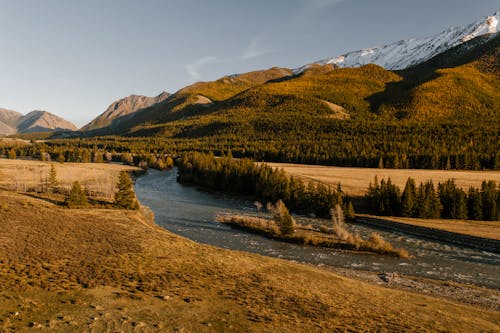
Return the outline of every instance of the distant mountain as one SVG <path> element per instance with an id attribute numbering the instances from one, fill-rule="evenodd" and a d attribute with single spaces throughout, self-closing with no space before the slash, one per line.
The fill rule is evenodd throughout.
<path id="1" fill-rule="evenodd" d="M 500 34 L 496 31 L 499 13 L 462 28 L 451 28 L 440 34 L 424 39 L 403 41 L 368 52 L 362 51 L 349 53 L 340 62 L 338 57 L 305 66 L 298 70 L 275 67 L 270 69 L 223 77 L 215 81 L 196 83 L 181 89 L 161 102 L 120 117 L 114 114 L 112 110 L 119 110 L 122 104 L 128 105 L 133 102 L 126 99 L 113 103 L 109 110 L 84 128 L 97 128 L 97 131 L 87 131 L 85 136 L 114 134 L 138 136 L 156 135 L 178 139 L 235 137 L 253 139 L 260 136 L 264 140 L 275 137 L 272 133 L 285 133 L 291 129 L 308 131 L 315 126 L 346 120 L 359 121 L 383 119 L 389 121 L 407 120 L 414 121 L 475 121 L 483 119 L 500 122 Z M 124 109 L 132 110 L 130 106 Z"/>
<path id="2" fill-rule="evenodd" d="M 20 118 L 22 118 L 22 114 L 18 113 L 18 112 L 1 108 L 0 109 L 0 135 L 8 135 L 13 134 L 17 132 L 16 125 Z"/>
<path id="3" fill-rule="evenodd" d="M 382 46 L 378 46 L 351 52 L 338 56 L 321 60 L 313 63 L 321 65 L 332 64 L 341 68 L 352 67 L 359 67 L 368 64 L 375 64 L 390 70 L 399 70 L 411 67 L 426 61 L 439 54 L 482 35 L 497 33 L 497 26 L 500 19 L 500 11 L 491 16 L 473 23 L 469 25 L 460 27 L 452 27 L 438 34 L 426 38 L 402 40 L 398 42 Z M 300 73 L 311 65 L 311 64 L 300 67 L 294 70 L 296 74 Z"/>
<path id="4" fill-rule="evenodd" d="M 77 129 L 73 124 L 61 118 L 46 111 L 33 111 L 24 116 L 17 112 L 0 108 L 0 135 L 8 135 L 18 133 L 46 132 L 49 131 L 73 131 Z"/>
<path id="5" fill-rule="evenodd" d="M 22 117 L 17 124 L 17 128 L 19 133 L 27 133 L 38 132 L 55 131 L 68 130 L 73 131 L 77 130 L 76 126 L 70 122 L 64 119 L 46 111 L 35 110 Z"/>
<path id="6" fill-rule="evenodd" d="M 150 123 L 161 123 L 192 115 L 200 115 L 211 110 L 223 101 L 248 89 L 265 83 L 271 80 L 281 79 L 285 77 L 289 77 L 293 72 L 289 69 L 276 67 L 267 70 L 250 72 L 242 74 L 227 76 L 215 81 L 209 82 L 199 82 L 181 89 L 161 102 L 140 110 L 140 112 L 135 112 L 123 117 L 106 127 L 98 128 L 92 131 L 87 130 L 86 135 L 104 135 L 112 133 L 122 133 L 127 132 L 133 127 L 139 124 Z M 90 128 L 86 125 L 82 130 Z"/>
<path id="7" fill-rule="evenodd" d="M 154 97 L 150 97 L 139 95 L 131 95 L 114 102 L 107 108 L 105 112 L 100 115 L 82 128 L 81 131 L 88 131 L 103 128 L 112 125 L 117 126 L 122 119 L 124 117 L 161 102 L 168 98 L 170 94 L 166 92 L 164 92 Z"/>
<path id="8" fill-rule="evenodd" d="M 422 63 L 402 71 L 391 71 L 372 64 L 356 68 L 339 68 L 334 65 L 312 65 L 295 76 L 290 69 L 277 68 L 224 77 L 216 81 L 196 83 L 180 90 L 161 103 L 130 115 L 115 128 L 103 128 L 99 135 L 114 134 L 140 136 L 158 135 L 175 138 L 192 138 L 230 136 L 254 138 L 281 131 L 285 133 L 291 127 L 303 126 L 305 132 L 312 125 L 349 119 L 362 121 L 379 119 L 392 120 L 402 119 L 432 121 L 458 119 L 500 121 L 500 33 L 476 37 Z"/>

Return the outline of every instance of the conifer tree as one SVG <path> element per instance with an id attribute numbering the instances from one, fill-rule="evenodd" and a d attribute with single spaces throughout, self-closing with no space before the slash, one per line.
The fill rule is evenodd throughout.
<path id="1" fill-rule="evenodd" d="M 493 181 L 483 181 L 481 187 L 481 197 L 483 213 L 483 220 L 494 221 L 498 220 L 497 196 L 496 183 Z"/>
<path id="2" fill-rule="evenodd" d="M 414 217 L 416 214 L 418 202 L 417 204 L 417 193 L 416 189 L 415 180 L 410 177 L 407 180 L 401 199 L 401 215 L 407 217 Z"/>
<path id="3" fill-rule="evenodd" d="M 355 219 L 355 213 L 353 205 L 351 201 L 348 201 L 347 207 L 345 212 L 345 216 L 347 220 L 351 220 L 351 221 Z"/>
<path id="4" fill-rule="evenodd" d="M 441 212 L 442 206 L 437 195 L 432 180 L 425 183 L 426 184 L 421 185 L 418 192 L 419 196 L 418 200 L 419 202 L 419 208 L 418 217 L 425 218 L 439 218 Z"/>
<path id="5" fill-rule="evenodd" d="M 15 149 L 13 148 L 9 150 L 8 154 L 8 158 L 11 159 L 16 159 L 17 155 Z"/>
<path id="6" fill-rule="evenodd" d="M 69 208 L 73 208 L 84 207 L 88 205 L 88 201 L 85 192 L 78 181 L 75 181 L 72 186 L 69 197 L 66 199 L 66 203 Z"/>
<path id="7" fill-rule="evenodd" d="M 57 175 L 57 173 L 54 164 L 51 164 L 51 168 L 50 168 L 48 181 L 47 186 L 47 190 L 50 192 L 54 192 L 58 184 Z"/>
<path id="8" fill-rule="evenodd" d="M 467 200 L 468 214 L 469 219 L 474 220 L 482 220 L 483 218 L 483 212 L 481 196 L 480 191 L 472 187 L 469 188 Z"/>
<path id="9" fill-rule="evenodd" d="M 130 177 L 126 171 L 121 171 L 120 174 L 118 184 L 117 183 L 118 190 L 115 194 L 115 205 L 120 208 L 126 209 L 130 209 L 134 210 L 139 209 L 139 205 L 135 197 L 135 192 L 134 194 L 132 182 Z"/>

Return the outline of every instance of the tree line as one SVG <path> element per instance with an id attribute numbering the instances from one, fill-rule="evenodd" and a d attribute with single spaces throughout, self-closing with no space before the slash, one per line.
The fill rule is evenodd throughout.
<path id="1" fill-rule="evenodd" d="M 389 179 L 382 179 L 379 183 L 376 177 L 374 183 L 370 185 L 365 198 L 371 213 L 378 215 L 429 218 L 462 219 L 496 221 L 500 220 L 500 189 L 494 181 L 483 181 L 480 189 L 471 186 L 467 192 L 457 186 L 452 178 L 435 187 L 432 181 L 428 181 L 417 186 L 414 179 L 408 178 L 403 191 Z"/>
<path id="2" fill-rule="evenodd" d="M 167 123 L 156 132 L 143 131 L 134 135 L 155 135 L 148 137 L 144 136 L 122 137 L 116 136 L 70 139 L 53 139 L 15 147 L 0 146 L 0 156 L 28 156 L 34 158 L 49 158 L 54 161 L 82 162 L 107 160 L 120 161 L 123 153 L 132 154 L 134 165 L 143 161 L 151 167 L 161 168 L 168 164 L 166 156 L 176 156 L 195 151 L 207 153 L 212 152 L 219 157 L 230 149 L 234 157 L 252 159 L 256 161 L 283 162 L 355 167 L 475 170 L 489 169 L 500 170 L 500 155 L 498 147 L 499 122 L 493 119 L 489 122 L 468 120 L 428 123 L 424 124 L 412 121 L 372 120 L 355 119 L 342 121 L 316 116 L 282 111 L 278 117 L 264 112 L 251 120 L 245 118 L 245 114 L 235 114 L 216 123 L 201 118 L 187 128 L 175 123 Z"/>
<path id="3" fill-rule="evenodd" d="M 177 180 L 182 183 L 199 185 L 210 189 L 248 195 L 264 202 L 272 203 L 282 200 L 292 211 L 304 213 L 312 213 L 320 217 L 329 217 L 331 208 L 338 204 L 345 206 L 348 216 L 354 216 L 354 211 L 352 205 L 343 195 L 340 185 L 336 188 L 318 183 L 310 182 L 306 184 L 300 179 L 290 177 L 281 169 L 274 169 L 264 163 L 256 164 L 251 159 L 234 159 L 230 154 L 221 158 L 217 158 L 212 154 L 206 154 L 194 152 L 182 156 L 177 161 L 179 171 Z"/>

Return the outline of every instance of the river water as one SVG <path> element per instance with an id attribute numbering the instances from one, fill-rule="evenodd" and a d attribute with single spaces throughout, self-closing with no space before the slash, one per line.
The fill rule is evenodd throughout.
<path id="1" fill-rule="evenodd" d="M 251 202 L 242 198 L 219 193 L 208 192 L 196 187 L 182 185 L 176 182 L 177 169 L 167 171 L 150 170 L 136 180 L 135 189 L 138 199 L 154 212 L 157 224 L 172 232 L 198 242 L 229 249 L 239 250 L 301 262 L 379 272 L 391 272 L 435 279 L 449 280 L 500 289 L 500 254 L 487 252 L 424 239 L 405 234 L 378 230 L 362 225 L 349 224 L 349 230 L 358 232 L 361 236 L 366 237 L 373 231 L 380 233 L 384 239 L 390 242 L 396 247 L 404 247 L 416 258 L 404 259 L 388 256 L 359 253 L 291 244 L 272 240 L 218 223 L 215 219 L 216 214 L 233 213 L 255 214 L 256 210 Z M 318 222 L 312 219 L 307 222 Z"/>

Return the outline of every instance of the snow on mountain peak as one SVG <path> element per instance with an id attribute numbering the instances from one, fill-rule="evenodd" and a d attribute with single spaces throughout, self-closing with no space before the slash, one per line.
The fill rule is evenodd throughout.
<path id="1" fill-rule="evenodd" d="M 488 17 L 487 22 L 487 23 L 489 27 L 489 33 L 496 33 L 497 31 L 498 19 L 494 16 L 490 16 L 492 17 Z"/>
<path id="2" fill-rule="evenodd" d="M 481 35 L 498 33 L 497 27 L 500 16 L 500 11 L 496 13 L 469 25 L 460 27 L 452 27 L 438 34 L 429 37 L 417 39 L 415 38 L 399 41 L 388 45 L 363 49 L 364 50 L 355 51 L 331 58 L 321 60 L 313 64 L 323 65 L 330 64 L 343 68 L 346 67 L 359 67 L 368 64 L 376 64 L 390 70 L 395 70 L 404 69 L 416 65 L 429 59 L 449 49 L 459 45 Z M 309 64 L 293 70 L 294 74 L 300 74 L 312 64 Z"/>

